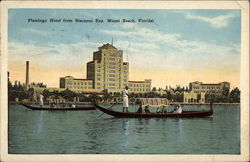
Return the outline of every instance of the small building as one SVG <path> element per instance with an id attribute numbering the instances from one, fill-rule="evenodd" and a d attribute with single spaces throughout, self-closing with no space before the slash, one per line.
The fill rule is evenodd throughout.
<path id="1" fill-rule="evenodd" d="M 128 82 L 129 90 L 130 93 L 143 93 L 150 92 L 151 88 L 151 79 L 146 79 L 143 81 L 130 81 Z"/>
<path id="2" fill-rule="evenodd" d="M 193 91 L 189 91 L 191 92 L 184 92 L 183 98 L 183 102 L 186 103 L 205 103 L 205 94 L 206 93 L 202 92 L 199 94 L 198 94 Z"/>
<path id="3" fill-rule="evenodd" d="M 63 89 L 68 89 L 75 92 L 79 93 L 84 92 L 98 92 L 94 89 L 93 88 L 93 81 L 88 79 L 81 79 L 75 78 L 71 76 L 67 76 L 65 77 L 61 77 L 60 80 L 60 88 Z"/>
<path id="4" fill-rule="evenodd" d="M 230 83 L 228 82 L 223 82 L 215 84 L 205 83 L 207 84 L 200 82 L 196 81 L 196 82 L 189 83 L 189 90 L 193 91 L 194 93 L 199 94 L 203 92 L 203 93 L 210 94 L 221 95 L 224 89 L 228 89 L 229 91 L 230 87 Z"/>

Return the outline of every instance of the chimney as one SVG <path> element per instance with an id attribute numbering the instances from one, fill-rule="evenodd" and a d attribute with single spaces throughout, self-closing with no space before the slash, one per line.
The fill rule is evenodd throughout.
<path id="1" fill-rule="evenodd" d="M 26 86 L 28 89 L 29 85 L 29 61 L 26 61 Z"/>

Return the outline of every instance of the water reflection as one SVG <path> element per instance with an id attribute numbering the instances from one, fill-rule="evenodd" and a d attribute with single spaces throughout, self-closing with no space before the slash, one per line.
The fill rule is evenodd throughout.
<path id="1" fill-rule="evenodd" d="M 173 130 L 174 128 L 175 139 L 177 144 L 181 144 L 183 140 L 182 129 L 182 119 L 180 118 L 175 118 L 174 121 L 174 126 Z"/>
<path id="2" fill-rule="evenodd" d="M 123 119 L 122 120 L 122 133 L 124 136 L 124 142 L 122 143 L 122 147 L 126 149 L 127 149 L 129 142 L 128 138 L 129 134 L 129 119 L 125 118 Z"/>
<path id="3" fill-rule="evenodd" d="M 43 128 L 44 120 L 43 122 L 43 117 L 44 111 L 40 111 L 36 122 L 35 122 L 33 130 L 34 135 L 37 136 L 41 134 Z"/>

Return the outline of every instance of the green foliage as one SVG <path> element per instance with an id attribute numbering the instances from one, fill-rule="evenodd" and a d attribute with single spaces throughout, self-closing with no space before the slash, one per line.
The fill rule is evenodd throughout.
<path id="1" fill-rule="evenodd" d="M 152 91 L 157 91 L 156 87 L 154 87 L 153 86 Z"/>
<path id="2" fill-rule="evenodd" d="M 229 97 L 229 102 L 232 103 L 240 103 L 240 91 L 237 87 L 231 91 Z"/>
<path id="3" fill-rule="evenodd" d="M 8 100 L 11 101 L 15 101 L 15 98 L 18 98 L 19 100 L 20 101 L 24 99 L 25 99 L 29 98 L 30 94 L 30 91 L 26 90 L 26 86 L 24 84 L 20 84 L 22 83 L 18 81 L 15 81 L 15 83 L 13 86 L 11 82 L 8 82 Z"/>

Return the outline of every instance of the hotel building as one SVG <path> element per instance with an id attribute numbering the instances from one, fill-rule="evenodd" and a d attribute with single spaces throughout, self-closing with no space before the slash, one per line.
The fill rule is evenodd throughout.
<path id="1" fill-rule="evenodd" d="M 137 93 L 143 93 L 151 91 L 151 79 L 146 79 L 143 81 L 129 81 L 129 63 L 123 61 L 123 51 L 118 49 L 111 44 L 107 43 L 97 49 L 99 51 L 93 52 L 93 60 L 87 63 L 87 79 L 77 79 L 70 76 L 62 77 L 60 79 L 60 88 L 67 88 L 74 91 L 79 92 L 100 92 L 105 89 L 109 92 L 121 92 L 126 86 L 130 86 L 130 92 Z"/>
<path id="2" fill-rule="evenodd" d="M 229 91 L 230 87 L 230 83 L 228 82 L 223 82 L 215 84 L 205 84 L 201 82 L 196 81 L 196 82 L 189 83 L 189 90 L 193 91 L 194 93 L 201 94 L 199 93 L 214 94 L 221 95 L 223 91 L 224 88 L 228 89 Z"/>

